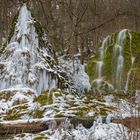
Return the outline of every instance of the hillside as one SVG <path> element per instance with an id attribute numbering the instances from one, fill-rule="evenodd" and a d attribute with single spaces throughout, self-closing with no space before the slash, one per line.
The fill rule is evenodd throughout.
<path id="1" fill-rule="evenodd" d="M 72 56 L 66 50 L 64 54 L 59 54 L 53 47 L 49 41 L 47 34 L 40 23 L 32 14 L 25 3 L 19 10 L 13 21 L 7 42 L 1 47 L 0 54 L 0 120 L 0 135 L 2 139 L 41 140 L 45 139 L 56 140 L 110 140 L 129 140 L 129 138 L 136 139 L 138 140 L 140 137 L 138 132 L 140 128 L 139 111 L 140 94 L 139 87 L 140 74 L 139 73 L 140 33 L 138 33 L 125 29 L 121 31 L 107 36 L 99 46 L 97 49 L 97 53 L 90 56 L 81 63 L 81 52 Z"/>

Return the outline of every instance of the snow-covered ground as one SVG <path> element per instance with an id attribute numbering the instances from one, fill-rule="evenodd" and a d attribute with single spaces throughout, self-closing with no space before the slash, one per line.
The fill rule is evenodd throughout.
<path id="1" fill-rule="evenodd" d="M 117 124 L 111 123 L 105 124 L 97 120 L 98 121 L 94 122 L 92 127 L 88 129 L 87 129 L 80 124 L 75 128 L 74 128 L 68 123 L 62 124 L 64 125 L 60 127 L 54 130 L 55 129 L 50 129 L 37 134 L 31 134 L 25 133 L 27 134 L 18 135 L 14 136 L 15 140 L 19 140 L 17 139 L 24 140 L 33 140 L 41 138 L 45 140 L 45 139 L 52 140 L 130 140 L 128 129 L 121 125 L 122 124 Z"/>

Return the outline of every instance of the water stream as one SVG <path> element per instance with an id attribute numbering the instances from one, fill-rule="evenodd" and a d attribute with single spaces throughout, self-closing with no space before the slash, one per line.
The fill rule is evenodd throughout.
<path id="1" fill-rule="evenodd" d="M 106 54 L 106 52 L 108 45 L 109 36 L 107 36 L 103 41 L 103 42 L 100 49 L 99 50 L 99 61 L 96 62 L 96 68 L 97 80 L 96 78 L 93 82 L 93 84 L 96 83 L 98 91 L 100 89 L 102 81 L 103 82 L 104 81 L 103 76 L 103 70 L 104 62 L 104 58 Z"/>
<path id="2" fill-rule="evenodd" d="M 130 78 L 132 70 L 135 60 L 135 58 L 132 53 L 132 42 L 131 44 L 132 40 L 132 37 L 130 33 L 127 34 L 129 34 L 130 42 L 130 49 L 131 61 L 131 65 L 130 69 L 127 74 L 127 78 L 125 87 L 125 91 L 128 91 Z"/>
<path id="3" fill-rule="evenodd" d="M 96 83 L 96 89 L 100 90 L 101 89 L 105 86 L 107 85 L 109 89 L 115 89 L 116 91 L 127 90 L 128 90 L 129 86 L 129 82 L 132 69 L 135 59 L 132 54 L 131 45 L 132 38 L 130 33 L 129 30 L 125 29 L 121 31 L 120 31 L 117 35 L 114 46 L 113 45 L 112 54 L 112 58 L 110 58 L 111 64 L 110 68 L 112 72 L 110 74 L 109 72 L 111 79 L 109 80 L 107 80 L 103 77 L 107 77 L 106 76 L 104 72 L 106 67 L 106 61 L 109 61 L 107 60 L 106 59 L 107 51 L 110 51 L 109 46 L 110 44 L 109 45 L 111 37 L 112 36 L 106 36 L 108 37 L 104 39 L 102 44 L 100 48 L 99 49 L 99 58 L 97 62 L 96 60 L 96 77 L 93 81 L 93 83 Z M 130 43 L 129 50 L 130 48 L 131 62 L 131 68 L 128 70 L 126 78 L 124 78 L 125 61 L 124 50 L 124 43 L 127 37 L 128 34 L 129 36 Z"/>

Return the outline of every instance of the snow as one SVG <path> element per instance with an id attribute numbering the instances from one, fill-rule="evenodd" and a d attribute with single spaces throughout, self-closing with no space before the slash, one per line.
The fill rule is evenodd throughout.
<path id="1" fill-rule="evenodd" d="M 111 103 L 112 102 L 114 98 L 113 95 L 106 95 L 108 96 L 104 96 L 104 99 L 107 103 Z"/>
<path id="2" fill-rule="evenodd" d="M 39 94 L 44 91 L 49 90 L 53 88 L 58 88 L 58 83 L 57 74 L 59 74 L 56 70 L 57 66 L 52 66 L 51 62 L 56 62 L 53 58 L 51 49 L 49 48 L 50 44 L 49 43 L 46 35 L 43 35 L 42 38 L 48 46 L 44 46 L 42 49 L 40 45 L 39 47 L 39 41 L 40 41 L 34 25 L 36 22 L 34 18 L 32 17 L 30 12 L 27 8 L 25 4 L 21 7 L 19 14 L 16 25 L 15 26 L 15 30 L 13 35 L 3 54 L 0 57 L 0 64 L 4 67 L 0 70 L 2 71 L 0 75 L 0 90 L 3 90 L 16 87 L 14 86 L 17 85 L 22 85 L 23 87 L 27 87 L 33 90 Z"/>
<path id="3" fill-rule="evenodd" d="M 118 106 L 119 110 L 115 112 L 114 111 L 114 116 L 118 117 L 119 118 L 135 117 L 139 117 L 139 113 L 138 104 L 135 104 L 135 106 L 131 103 L 127 102 L 129 101 L 124 100 L 120 100 L 117 106 Z"/>
<path id="4" fill-rule="evenodd" d="M 22 85 L 17 85 L 10 87 L 6 89 L 0 91 L 1 93 L 6 92 L 10 91 L 9 92 L 11 91 L 12 94 L 12 92 L 16 92 L 20 91 L 24 93 L 30 92 L 36 94 L 37 94 L 35 90 L 31 89 L 32 88 L 25 87 Z"/>
<path id="5" fill-rule="evenodd" d="M 53 140 L 60 140 L 64 139 L 73 140 L 125 140 L 129 140 L 129 136 L 130 134 L 127 129 L 120 124 L 108 123 L 110 124 L 105 124 L 101 122 L 100 123 L 94 122 L 92 127 L 88 129 L 84 127 L 80 124 L 75 128 L 72 127 L 70 123 L 69 125 L 69 121 L 65 121 L 61 126 L 54 130 L 54 129 L 50 127 L 50 129 L 42 132 L 38 134 L 25 134 L 25 136 L 21 139 L 26 140 L 32 138 L 34 138 L 41 135 L 45 137 L 46 135 L 48 139 Z M 15 135 L 15 138 L 19 138 L 18 136 L 16 137 Z"/>
<path id="6" fill-rule="evenodd" d="M 59 62 L 61 66 L 62 66 L 64 70 L 66 70 L 68 76 L 71 80 L 73 82 L 74 86 L 77 90 L 77 93 L 81 95 L 85 92 L 86 92 L 90 91 L 91 87 L 91 86 L 89 82 L 89 77 L 85 71 L 85 66 L 81 64 L 81 63 L 78 57 L 75 54 L 75 58 L 71 59 L 65 59 L 65 57 L 63 56 L 59 58 Z"/>
<path id="7" fill-rule="evenodd" d="M 76 71 L 73 77 L 73 80 L 76 88 L 77 87 L 78 88 L 80 93 L 82 94 L 86 91 L 90 91 L 91 87 L 90 83 L 89 82 L 89 78 L 85 71 L 85 69 L 83 65 L 79 65 L 78 69 L 79 67 L 77 74 Z"/>
<path id="8" fill-rule="evenodd" d="M 40 119 L 34 119 L 22 120 L 8 121 L 1 121 L 0 124 L 11 124 L 9 125 L 18 124 L 30 123 L 34 122 L 45 122 L 53 120 L 51 121 L 55 120 L 54 121 L 56 120 L 53 118 L 42 118 Z M 59 120 L 64 120 L 64 118 L 56 118 Z"/>
<path id="9" fill-rule="evenodd" d="M 0 101 L 1 106 L 0 107 L 0 116 L 2 121 L 4 119 L 2 118 L 6 115 L 8 115 L 8 111 L 13 109 L 19 106 L 19 107 L 22 106 L 31 106 L 31 105 L 33 102 L 33 100 L 37 94 L 36 91 L 33 90 L 27 87 L 22 87 L 22 85 L 18 85 L 14 86 L 14 87 L 3 90 L 0 91 L 1 97 L 2 98 Z M 22 113 L 21 111 L 20 113 Z M 11 113 L 10 115 L 12 115 Z"/>

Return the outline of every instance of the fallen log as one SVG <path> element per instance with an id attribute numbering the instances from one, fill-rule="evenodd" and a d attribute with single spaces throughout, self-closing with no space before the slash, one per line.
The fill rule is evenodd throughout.
<path id="1" fill-rule="evenodd" d="M 50 128 L 54 129 L 59 127 L 59 126 L 63 127 L 63 124 L 69 122 L 70 122 L 70 125 L 73 125 L 75 128 L 78 124 L 82 124 L 84 127 L 89 128 L 93 125 L 94 119 L 94 117 L 74 117 L 68 118 L 65 117 L 61 118 L 47 118 L 37 119 L 23 120 L 7 121 L 0 122 L 0 135 L 7 134 L 11 134 L 28 133 L 35 133 L 50 129 Z"/>
<path id="2" fill-rule="evenodd" d="M 10 134 L 28 133 L 35 133 L 50 129 L 50 128 L 54 128 L 58 126 L 63 122 L 65 121 L 65 118 L 51 118 L 49 119 L 37 119 L 25 120 L 9 121 L 0 122 L 0 133 L 1 135 Z"/>
<path id="3" fill-rule="evenodd" d="M 73 125 L 75 128 L 78 124 L 82 124 L 85 128 L 90 128 L 93 124 L 94 120 L 95 121 L 94 117 L 74 117 L 68 118 L 65 117 L 61 118 L 46 118 L 38 119 L 22 120 L 8 121 L 4 121 L 0 122 L 0 135 L 11 134 L 28 133 L 35 133 L 50 129 L 55 129 L 61 126 L 62 128 L 64 123 L 70 122 L 70 125 Z M 136 130 L 136 129 L 140 128 L 140 118 L 130 117 L 131 118 L 117 119 L 112 119 L 111 122 L 114 123 L 118 123 L 123 125 L 129 128 L 130 129 Z M 101 123 L 106 123 L 106 118 L 103 118 L 103 122 Z"/>
<path id="4" fill-rule="evenodd" d="M 112 120 L 113 123 L 121 124 L 128 128 L 130 130 L 138 131 L 136 130 L 140 129 L 140 117 L 125 117 L 127 118 L 113 119 Z"/>

